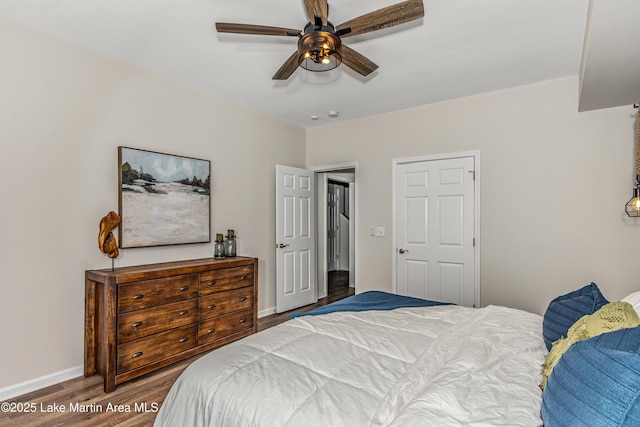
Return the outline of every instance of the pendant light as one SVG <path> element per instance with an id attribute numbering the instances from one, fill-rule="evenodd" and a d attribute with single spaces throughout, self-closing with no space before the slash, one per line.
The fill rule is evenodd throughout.
<path id="1" fill-rule="evenodd" d="M 636 139 L 635 157 L 636 163 L 636 180 L 635 187 L 633 190 L 633 197 L 629 200 L 625 206 L 625 211 L 629 217 L 640 217 L 640 109 L 637 104 L 633 106 L 637 109 L 636 122 L 636 131 L 635 135 Z"/>

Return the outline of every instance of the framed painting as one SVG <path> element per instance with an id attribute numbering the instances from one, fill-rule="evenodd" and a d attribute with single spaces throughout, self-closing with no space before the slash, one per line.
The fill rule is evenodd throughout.
<path id="1" fill-rule="evenodd" d="M 210 207 L 211 187 L 210 176 L 211 168 L 210 161 L 125 147 L 118 147 L 119 205 L 119 214 L 121 218 L 119 229 L 120 248 L 128 248 L 173 245 L 210 242 Z"/>

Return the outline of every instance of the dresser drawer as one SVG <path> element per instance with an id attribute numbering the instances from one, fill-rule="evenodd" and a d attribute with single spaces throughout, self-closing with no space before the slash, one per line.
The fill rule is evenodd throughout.
<path id="1" fill-rule="evenodd" d="M 189 299 L 189 300 L 168 304 L 130 312 L 119 315 L 118 320 L 118 343 L 122 343 L 174 328 L 191 324 L 196 322 L 197 316 L 197 299 Z"/>
<path id="2" fill-rule="evenodd" d="M 220 339 L 224 337 L 253 327 L 253 309 L 248 309 L 239 311 L 205 320 L 199 323 L 198 334 L 198 345 L 200 345 Z"/>
<path id="3" fill-rule="evenodd" d="M 224 291 L 253 285 L 253 279 L 254 275 L 253 266 L 244 266 L 242 267 L 238 267 L 215 270 L 204 272 L 200 274 L 200 295 L 207 295 L 216 292 Z"/>
<path id="4" fill-rule="evenodd" d="M 133 341 L 118 345 L 117 352 L 117 372 L 122 373 L 187 350 L 196 346 L 196 326 L 193 325 L 170 330 Z"/>
<path id="5" fill-rule="evenodd" d="M 229 291 L 219 292 L 204 296 L 200 298 L 199 309 L 199 320 L 207 319 L 211 317 L 252 307 L 254 298 L 253 287 L 246 287 Z"/>
<path id="6" fill-rule="evenodd" d="M 198 274 L 190 274 L 142 281 L 127 284 L 123 284 L 118 287 L 118 312 L 122 313 L 154 306 L 183 300 L 198 297 Z"/>

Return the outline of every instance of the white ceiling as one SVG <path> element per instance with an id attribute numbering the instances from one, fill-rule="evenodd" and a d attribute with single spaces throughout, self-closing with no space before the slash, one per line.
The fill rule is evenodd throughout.
<path id="1" fill-rule="evenodd" d="M 302 29 L 307 22 L 302 0 L 0 0 L 0 16 L 7 18 L 185 84 L 205 93 L 220 97 L 290 123 L 311 127 L 572 75 L 579 74 L 589 1 L 582 0 L 425 0 L 425 15 L 423 19 L 392 28 L 345 39 L 345 43 L 378 64 L 380 68 L 365 79 L 344 66 L 328 72 L 314 73 L 299 69 L 285 82 L 275 82 L 270 78 L 295 49 L 297 38 L 215 33 L 214 23 L 220 21 L 277 26 Z M 330 0 L 329 20 L 336 25 L 371 11 L 397 3 L 401 0 Z M 329 110 L 339 111 L 339 118 L 326 117 Z M 320 120 L 310 120 L 311 115 L 318 115 Z"/>

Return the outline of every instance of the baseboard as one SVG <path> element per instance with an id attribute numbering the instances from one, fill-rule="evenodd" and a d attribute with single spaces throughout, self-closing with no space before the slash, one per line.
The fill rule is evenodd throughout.
<path id="1" fill-rule="evenodd" d="M 61 371 L 57 372 L 17 384 L 0 389 L 0 401 L 4 401 L 16 397 L 62 382 L 84 375 L 84 370 L 83 366 L 77 366 Z"/>
<path id="2" fill-rule="evenodd" d="M 264 309 L 258 312 L 258 318 L 260 318 L 268 316 L 276 313 L 276 307 L 269 307 L 271 308 Z"/>

